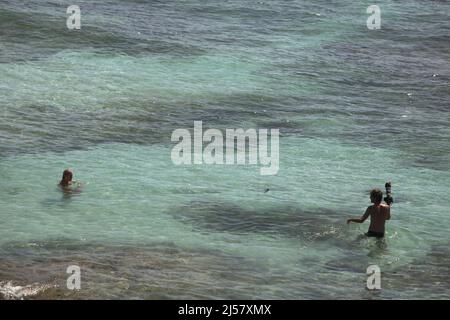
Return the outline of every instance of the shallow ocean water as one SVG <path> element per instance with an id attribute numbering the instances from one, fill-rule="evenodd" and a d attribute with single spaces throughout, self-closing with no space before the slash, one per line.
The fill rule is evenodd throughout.
<path id="1" fill-rule="evenodd" d="M 82 30 L 69 32 L 65 25 L 67 1 L 29 1 L 26 5 L 7 0 L 0 5 L 0 287 L 2 298 L 160 299 L 195 298 L 272 299 L 449 299 L 448 216 L 450 183 L 449 108 L 450 91 L 449 3 L 414 1 L 407 5 L 381 0 L 382 30 L 368 31 L 366 25 L 368 3 L 280 1 L 250 3 L 242 1 L 81 1 Z M 171 160 L 171 132 L 177 128 L 193 129 L 194 120 L 202 120 L 205 128 L 280 128 L 280 170 L 276 176 L 260 176 L 260 166 L 217 165 L 175 166 Z M 346 219 L 364 213 L 370 188 L 382 186 L 391 179 L 395 201 L 384 244 L 360 237 L 369 224 L 346 226 Z M 76 178 L 84 183 L 80 194 L 64 195 L 55 187 L 63 169 L 74 168 Z M 369 264 L 378 264 L 382 271 L 382 291 L 373 293 L 365 289 L 366 269 Z M 80 265 L 82 272 L 82 290 L 74 292 L 65 289 L 68 265 Z"/>

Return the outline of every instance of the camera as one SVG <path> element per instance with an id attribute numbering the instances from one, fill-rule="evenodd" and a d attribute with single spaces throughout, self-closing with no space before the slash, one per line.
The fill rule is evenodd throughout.
<path id="1" fill-rule="evenodd" d="M 387 182 L 385 185 L 386 191 L 386 197 L 384 197 L 384 201 L 390 206 L 394 201 L 394 200 L 392 196 L 391 191 L 392 186 L 391 182 Z"/>

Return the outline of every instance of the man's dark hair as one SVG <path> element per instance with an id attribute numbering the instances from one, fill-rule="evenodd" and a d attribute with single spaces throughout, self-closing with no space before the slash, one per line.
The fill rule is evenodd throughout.
<path id="1" fill-rule="evenodd" d="M 69 178 L 71 180 L 73 176 L 73 174 L 69 169 L 65 169 L 67 170 L 64 170 L 63 174 L 62 179 Z"/>
<path id="2" fill-rule="evenodd" d="M 377 189 L 373 189 L 370 194 L 371 198 L 372 199 L 377 203 L 381 203 L 383 198 L 383 193 L 380 189 L 376 188 Z"/>

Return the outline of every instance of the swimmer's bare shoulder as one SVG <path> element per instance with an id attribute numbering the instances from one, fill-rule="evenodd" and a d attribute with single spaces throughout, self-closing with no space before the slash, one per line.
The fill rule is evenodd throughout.
<path id="1" fill-rule="evenodd" d="M 390 212 L 390 206 L 386 204 L 383 203 L 378 206 L 384 211 L 382 212 Z M 377 206 L 375 205 L 371 205 L 367 207 L 367 210 L 371 212 L 376 212 L 376 210 Z"/>

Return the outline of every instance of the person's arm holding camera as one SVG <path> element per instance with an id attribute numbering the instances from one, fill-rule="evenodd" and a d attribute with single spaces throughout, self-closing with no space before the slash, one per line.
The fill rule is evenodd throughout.
<path id="1" fill-rule="evenodd" d="M 386 211 L 385 216 L 386 214 L 386 220 L 390 220 L 391 219 L 390 208 L 390 204 L 389 207 L 386 207 Z"/>

